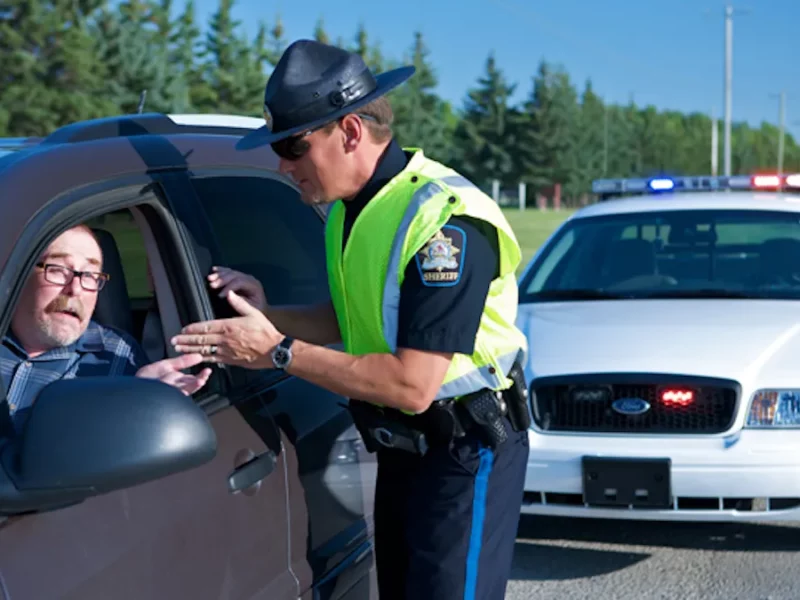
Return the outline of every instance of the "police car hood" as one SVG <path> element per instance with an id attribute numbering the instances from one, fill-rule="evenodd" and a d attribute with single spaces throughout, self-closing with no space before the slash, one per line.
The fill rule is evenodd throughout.
<path id="1" fill-rule="evenodd" d="M 762 382 L 771 385 L 800 385 L 800 301 L 724 300 L 715 299 L 689 300 L 624 300 L 533 303 L 519 305 L 517 324 L 530 343 L 525 373 L 529 381 L 534 377 L 588 373 L 617 372 L 670 373 L 729 378 L 745 383 Z"/>

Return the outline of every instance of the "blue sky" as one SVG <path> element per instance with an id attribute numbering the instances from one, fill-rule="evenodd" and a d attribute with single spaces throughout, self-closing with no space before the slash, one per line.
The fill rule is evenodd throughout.
<path id="1" fill-rule="evenodd" d="M 288 40 L 312 36 L 317 17 L 322 17 L 330 37 L 353 38 L 359 22 L 363 22 L 372 40 L 378 42 L 386 55 L 400 58 L 412 43 L 414 30 L 421 30 L 430 49 L 430 57 L 439 79 L 439 94 L 460 107 L 466 92 L 482 73 L 488 53 L 492 51 L 507 77 L 519 85 L 515 101 L 527 95 L 540 58 L 563 65 L 580 88 L 590 76 L 596 92 L 611 102 L 626 103 L 632 95 L 637 104 L 687 111 L 712 112 L 722 119 L 724 108 L 724 0 L 559 0 L 407 0 L 403 3 L 367 0 L 332 3 L 321 0 L 237 0 L 233 12 L 252 37 L 259 19 L 272 24 L 277 13 L 281 15 Z M 733 6 L 743 13 L 734 15 L 733 120 L 745 120 L 757 126 L 763 120 L 778 123 L 778 92 L 785 89 L 787 130 L 800 140 L 800 51 L 796 39 L 800 17 L 800 0 L 742 0 Z M 217 6 L 217 0 L 197 0 L 198 17 L 204 25 Z"/>

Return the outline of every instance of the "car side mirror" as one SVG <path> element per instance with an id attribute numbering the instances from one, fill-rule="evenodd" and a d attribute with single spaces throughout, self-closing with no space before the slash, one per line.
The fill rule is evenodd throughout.
<path id="1" fill-rule="evenodd" d="M 21 434 L 0 448 L 0 514 L 52 509 L 81 501 L 89 497 L 141 484 L 202 465 L 214 457 L 217 449 L 216 435 L 204 412 L 179 390 L 160 381 L 129 376 L 80 378 L 56 381 L 43 389 L 36 400 Z"/>

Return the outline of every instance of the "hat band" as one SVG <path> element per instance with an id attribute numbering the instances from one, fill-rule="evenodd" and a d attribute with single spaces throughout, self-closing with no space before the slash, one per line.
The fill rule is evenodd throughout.
<path id="1" fill-rule="evenodd" d="M 313 95 L 317 98 L 311 103 L 284 111 L 276 108 L 271 108 L 272 125 L 271 131 L 276 133 L 319 120 L 340 110 L 374 91 L 377 87 L 377 80 L 368 69 L 344 83 L 336 82 L 329 91 L 316 91 Z M 265 104 L 265 109 L 269 108 Z"/>

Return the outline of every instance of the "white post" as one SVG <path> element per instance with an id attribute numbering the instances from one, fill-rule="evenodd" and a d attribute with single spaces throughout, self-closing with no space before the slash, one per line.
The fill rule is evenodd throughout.
<path id="1" fill-rule="evenodd" d="M 717 120 L 714 109 L 712 107 L 711 122 L 712 126 L 711 133 L 711 172 L 712 176 L 717 176 L 718 172 L 718 127 Z"/>
<path id="2" fill-rule="evenodd" d="M 525 182 L 520 181 L 519 184 L 518 201 L 519 199 L 519 210 L 524 211 L 526 208 L 526 186 Z"/>
<path id="3" fill-rule="evenodd" d="M 494 201 L 499 203 L 500 189 L 500 184 L 499 180 L 495 179 L 492 182 L 492 196 L 494 200 Z"/>

